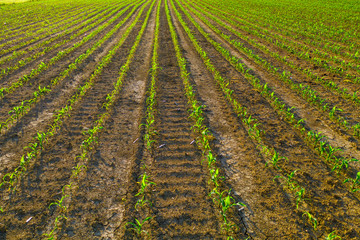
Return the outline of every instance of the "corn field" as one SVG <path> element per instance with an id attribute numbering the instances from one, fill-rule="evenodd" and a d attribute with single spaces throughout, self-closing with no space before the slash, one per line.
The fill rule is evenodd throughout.
<path id="1" fill-rule="evenodd" d="M 360 35 L 360 4 L 355 0 L 327 1 L 321 0 L 115 0 L 34 0 L 0 4 L 0 239 L 284 239 L 360 239 Z"/>

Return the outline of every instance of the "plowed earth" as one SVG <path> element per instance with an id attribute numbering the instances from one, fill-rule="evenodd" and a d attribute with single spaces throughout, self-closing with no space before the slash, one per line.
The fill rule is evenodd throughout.
<path id="1" fill-rule="evenodd" d="M 116 16 L 113 22 L 88 41 L 10 93 L 5 93 L 0 100 L 0 122 L 5 122 L 13 109 L 32 97 L 40 86 L 47 86 L 72 63 L 77 64 L 75 69 L 7 127 L 0 130 L 0 176 L 3 183 L 5 175 L 16 170 L 22 155 L 31 151 L 27 147 L 41 133 L 48 131 L 57 113 L 93 74 L 101 61 L 126 33 L 133 22 L 137 21 L 125 40 L 115 52 L 110 61 L 94 79 L 93 85 L 74 105 L 54 135 L 49 137 L 39 155 L 29 161 L 13 187 L 6 183 L 0 188 L 0 239 L 45 239 L 55 226 L 54 239 L 226 239 L 229 235 L 237 239 L 324 239 L 333 232 L 345 239 L 360 239 L 360 194 L 351 190 L 350 185 L 343 183 L 346 178 L 354 178 L 360 169 L 359 162 L 352 162 L 348 169 L 343 169 L 337 173 L 304 136 L 279 114 L 276 108 L 210 43 L 209 38 L 218 43 L 233 56 L 239 59 L 262 84 L 266 84 L 288 108 L 294 107 L 293 112 L 298 119 L 304 119 L 304 129 L 323 133 L 323 141 L 343 150 L 336 155 L 360 159 L 359 140 L 350 130 L 344 129 L 286 85 L 276 74 L 270 72 L 217 33 L 195 13 L 194 7 L 200 7 L 213 16 L 216 10 L 221 13 L 220 6 L 208 6 L 206 1 L 156 0 L 152 6 L 152 1 L 112 2 L 107 9 L 104 4 L 92 3 L 64 6 L 61 12 L 69 12 L 47 17 L 49 21 L 58 27 L 72 15 L 73 21 L 67 29 L 78 28 L 39 48 L 33 47 L 61 34 L 64 30 L 55 31 L 50 35 L 36 32 L 40 29 L 36 19 L 20 26 L 13 25 L 0 30 L 4 33 L 23 28 L 41 38 L 14 50 L 26 52 L 18 58 L 4 61 L 12 52 L 0 55 L 1 69 L 5 69 L 51 46 L 59 45 L 0 78 L 0 87 L 8 87 L 41 63 L 46 63 L 61 51 L 65 51 Z M 244 203 L 245 207 L 235 206 L 230 209 L 227 216 L 235 226 L 226 232 L 221 210 L 211 196 L 212 187 L 206 161 L 196 140 L 200 137 L 193 129 L 194 122 L 190 118 L 190 110 L 166 14 L 166 7 L 169 12 L 198 102 L 204 106 L 205 125 L 213 135 L 211 143 L 222 178 L 221 189 L 230 189 L 234 201 Z M 208 16 L 202 16 L 224 34 L 239 42 L 278 68 L 292 73 L 295 81 L 311 85 L 320 97 L 326 98 L 329 105 L 341 107 L 340 115 L 346 117 L 351 125 L 357 123 L 359 118 L 358 106 L 313 81 L 301 71 L 292 68 L 260 48 L 232 33 Z M 238 115 L 217 83 L 213 73 L 208 70 L 190 38 L 184 22 L 220 75 L 230 80 L 228 86 L 233 91 L 232 95 L 259 124 L 263 145 L 274 149 L 287 160 L 280 160 L 277 168 L 268 163 L 270 157 L 262 152 L 258 142 L 253 138 L 248 127 Z M 155 37 L 159 42 L 155 105 L 154 142 L 150 151 L 146 148 L 145 133 L 147 101 Z M 100 115 L 107 112 L 108 116 L 97 136 L 97 142 L 89 153 L 84 169 L 76 180 L 72 176 L 88 130 L 93 128 Z M 122 86 L 110 110 L 103 107 L 111 93 L 138 36 L 140 41 L 124 77 Z M 227 23 L 231 26 L 269 49 L 305 67 L 309 64 L 261 38 Z M 153 183 L 147 191 L 149 203 L 141 209 L 137 207 L 139 184 L 145 171 Z M 124 19 L 126 20 L 113 35 L 78 65 L 76 60 Z M 285 176 L 296 170 L 294 179 L 306 192 L 299 201 L 297 193 L 286 187 Z M 85 21 L 96 22 L 99 14 L 107 18 L 70 41 L 71 35 L 82 29 Z M 5 50 L 29 39 L 19 32 L 8 39 L 11 44 L 1 41 Z M 66 211 L 54 204 L 64 197 L 63 187 L 76 181 L 76 186 L 65 200 Z M 138 235 L 131 227 L 131 223 L 150 215 Z M 339 85 L 354 93 L 359 87 L 338 81 Z M 324 69 L 318 69 L 316 74 L 339 79 Z M 159 35 L 155 32 L 158 7 L 159 11 Z M 310 213 L 316 220 L 316 225 L 305 213 Z M 208 34 L 208 39 L 199 31 L 199 27 Z M 65 216 L 57 223 L 55 219 L 60 214 Z M 138 35 L 144 23 L 145 29 L 142 35 Z M 120 17 L 116 15 L 129 6 Z M 88 10 L 86 15 L 75 15 Z M 125 18 L 134 9 L 133 15 Z M 198 23 L 197 28 L 191 19 Z"/>

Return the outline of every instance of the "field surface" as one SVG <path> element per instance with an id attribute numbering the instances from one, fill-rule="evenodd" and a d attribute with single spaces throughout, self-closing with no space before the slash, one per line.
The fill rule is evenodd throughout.
<path id="1" fill-rule="evenodd" d="M 12 4 L 26 2 L 30 0 L 0 0 L 0 4 Z"/>
<path id="2" fill-rule="evenodd" d="M 116 0 L 87 1 L 49 0 L 0 5 L 0 239 L 275 239 L 360 239 L 360 42 L 360 4 L 354 0 L 329 1 L 321 0 Z"/>

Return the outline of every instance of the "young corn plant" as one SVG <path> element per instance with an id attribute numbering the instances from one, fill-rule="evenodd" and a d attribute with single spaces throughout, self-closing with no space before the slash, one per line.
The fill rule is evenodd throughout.
<path id="1" fill-rule="evenodd" d="M 355 179 L 351 178 L 349 178 L 344 181 L 344 183 L 349 182 L 351 183 L 351 191 L 354 192 L 360 191 L 360 172 L 358 172 Z"/>
<path id="2" fill-rule="evenodd" d="M 336 235 L 336 231 L 331 232 L 328 236 L 327 236 L 325 240 L 333 240 L 338 239 L 342 240 L 342 238 L 340 236 Z"/>
<path id="3" fill-rule="evenodd" d="M 83 164 L 79 163 L 76 163 L 78 164 L 74 167 L 73 167 L 72 171 L 72 175 L 75 179 L 79 177 L 78 176 L 83 169 L 86 171 L 87 170 L 87 166 Z M 81 159 L 85 159 L 86 155 L 86 152 L 85 155 L 81 156 L 78 156 L 80 160 Z"/>
<path id="4" fill-rule="evenodd" d="M 0 189 L 2 186 L 9 185 L 8 191 L 9 189 L 9 192 L 12 188 L 14 192 L 16 188 L 17 187 L 13 187 L 17 181 L 20 174 L 18 170 L 19 169 L 15 169 L 15 171 L 11 173 L 8 173 L 4 175 L 2 180 L 3 180 L 0 185 Z"/>
<path id="5" fill-rule="evenodd" d="M 43 235 L 47 237 L 47 240 L 51 240 L 55 239 L 55 236 L 54 235 L 56 230 L 59 229 L 60 221 L 63 220 L 67 220 L 67 217 L 64 215 L 58 215 L 55 219 L 54 224 L 54 228 L 49 232 L 51 233 L 46 233 Z"/>
<path id="6" fill-rule="evenodd" d="M 54 202 L 53 202 L 49 205 L 49 209 L 54 205 L 59 207 L 61 212 L 65 212 L 67 208 L 64 203 L 64 201 L 68 196 L 69 198 L 69 195 L 65 195 L 64 190 L 63 188 L 62 193 L 63 193 L 61 199 L 57 200 Z"/>
<path id="7" fill-rule="evenodd" d="M 312 144 L 315 148 L 316 147 L 323 137 L 321 134 L 321 132 L 317 132 L 317 133 L 313 131 L 309 131 L 307 135 L 307 136 L 309 140 Z"/>
<path id="8" fill-rule="evenodd" d="M 335 105 L 330 111 L 329 114 L 329 118 L 333 120 L 335 119 L 335 116 L 336 112 L 342 112 L 343 110 L 339 108 L 338 109 Z"/>
<path id="9" fill-rule="evenodd" d="M 278 176 L 280 175 L 274 177 L 273 181 L 278 178 L 280 178 L 284 180 L 285 180 L 286 186 L 292 191 L 293 191 L 300 187 L 298 186 L 296 181 L 294 180 L 293 179 L 295 175 L 295 173 L 300 169 L 297 169 L 295 170 L 289 174 L 288 175 L 287 177 L 282 176 Z"/>
<path id="10" fill-rule="evenodd" d="M 354 135 L 359 138 L 360 136 L 360 123 L 358 123 L 352 127 L 354 132 Z"/>
<path id="11" fill-rule="evenodd" d="M 136 182 L 140 185 L 140 189 L 139 192 L 134 196 L 139 196 L 145 194 L 146 189 L 152 185 L 156 185 L 155 183 L 148 180 L 149 179 L 149 175 L 145 174 L 147 173 L 145 171 L 141 178 L 141 181 L 140 182 Z"/>
<path id="12" fill-rule="evenodd" d="M 219 205 L 221 209 L 220 213 L 221 213 L 222 216 L 224 221 L 224 225 L 223 226 L 227 233 L 233 226 L 234 225 L 230 223 L 227 218 L 227 213 L 230 208 L 234 206 L 239 206 L 246 207 L 246 205 L 242 203 L 238 202 L 235 202 L 235 200 L 231 195 L 231 189 L 228 191 L 224 190 L 223 192 L 219 192 L 215 187 L 210 194 L 210 196 L 213 196 L 213 201 L 214 203 Z"/>
<path id="13" fill-rule="evenodd" d="M 135 219 L 135 223 L 131 222 L 127 222 L 125 226 L 132 225 L 130 226 L 133 226 L 128 229 L 133 231 L 138 235 L 136 236 L 141 237 L 142 233 L 146 233 L 148 236 L 148 232 L 143 229 L 144 224 L 152 219 L 152 217 L 148 217 L 141 221 L 140 221 L 137 219 Z"/>
<path id="14" fill-rule="evenodd" d="M 210 170 L 213 165 L 214 167 L 214 165 L 216 161 L 216 159 L 214 155 L 213 155 L 211 150 L 209 150 L 207 155 L 208 167 Z"/>
<path id="15" fill-rule="evenodd" d="M 94 146 L 94 145 L 98 143 L 98 139 L 96 135 L 102 128 L 103 130 L 103 126 L 102 126 L 98 124 L 95 127 L 84 132 L 83 131 L 83 135 L 89 135 L 89 137 L 85 139 L 82 143 L 81 148 L 86 152 L 91 151 Z"/>
<path id="16" fill-rule="evenodd" d="M 146 145 L 146 149 L 149 150 L 151 150 L 152 147 L 154 142 L 156 141 L 152 139 L 152 135 L 154 135 L 150 133 L 146 133 L 145 135 L 144 133 L 144 140 Z M 149 126 L 146 126 L 147 129 L 149 129 Z"/>
<path id="17" fill-rule="evenodd" d="M 341 157 L 339 159 L 338 157 L 336 161 L 333 166 L 332 171 L 336 171 L 336 172 L 338 175 L 343 168 L 347 169 L 349 167 L 349 163 L 352 162 L 357 162 L 358 160 L 359 159 L 351 158 L 353 159 L 349 159 Z"/>
<path id="18" fill-rule="evenodd" d="M 301 187 L 300 190 L 295 193 L 296 199 L 296 209 L 298 209 L 300 202 L 304 201 L 305 199 L 305 189 Z"/>
<path id="19" fill-rule="evenodd" d="M 306 215 L 308 217 L 308 221 L 313 225 L 313 228 L 315 231 L 318 225 L 318 222 L 316 218 L 314 218 L 312 214 L 311 214 L 307 211 L 305 211 L 302 216 Z"/>
<path id="20" fill-rule="evenodd" d="M 213 168 L 209 170 L 211 171 L 210 172 L 211 180 L 210 178 L 209 182 L 212 182 L 216 189 L 217 188 L 219 187 L 219 181 L 223 179 L 224 179 L 224 177 L 219 175 L 219 169 L 217 168 Z"/>
<path id="21" fill-rule="evenodd" d="M 275 169 L 279 169 L 281 168 L 277 165 L 280 160 L 285 160 L 285 161 L 289 160 L 285 157 L 280 157 L 277 151 L 274 148 L 274 153 L 271 159 L 272 160 L 267 161 L 265 164 L 265 166 L 268 166 L 269 163 L 271 163 Z"/>
<path id="22" fill-rule="evenodd" d="M 138 207 L 142 208 L 147 205 L 151 207 L 152 206 L 152 202 L 146 199 L 145 200 L 145 195 L 144 195 L 140 198 L 139 198 L 135 205 L 135 208 L 137 211 Z"/>
<path id="23" fill-rule="evenodd" d="M 343 150 L 339 148 L 335 148 L 328 144 L 327 148 L 327 152 L 325 157 L 326 161 L 331 161 L 334 157 L 335 161 L 337 161 L 337 157 L 335 155 L 336 152 L 341 151 Z"/>
<path id="24" fill-rule="evenodd" d="M 40 151 L 44 148 L 44 144 L 47 140 L 46 137 L 46 133 L 42 132 L 37 132 L 37 137 L 35 138 L 37 138 L 40 149 Z"/>

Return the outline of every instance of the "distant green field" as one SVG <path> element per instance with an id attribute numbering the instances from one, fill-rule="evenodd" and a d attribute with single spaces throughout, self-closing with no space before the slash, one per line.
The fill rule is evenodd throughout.
<path id="1" fill-rule="evenodd" d="M 30 1 L 28 0 L 0 0 L 0 4 L 7 4 L 16 3 L 20 3 Z"/>

